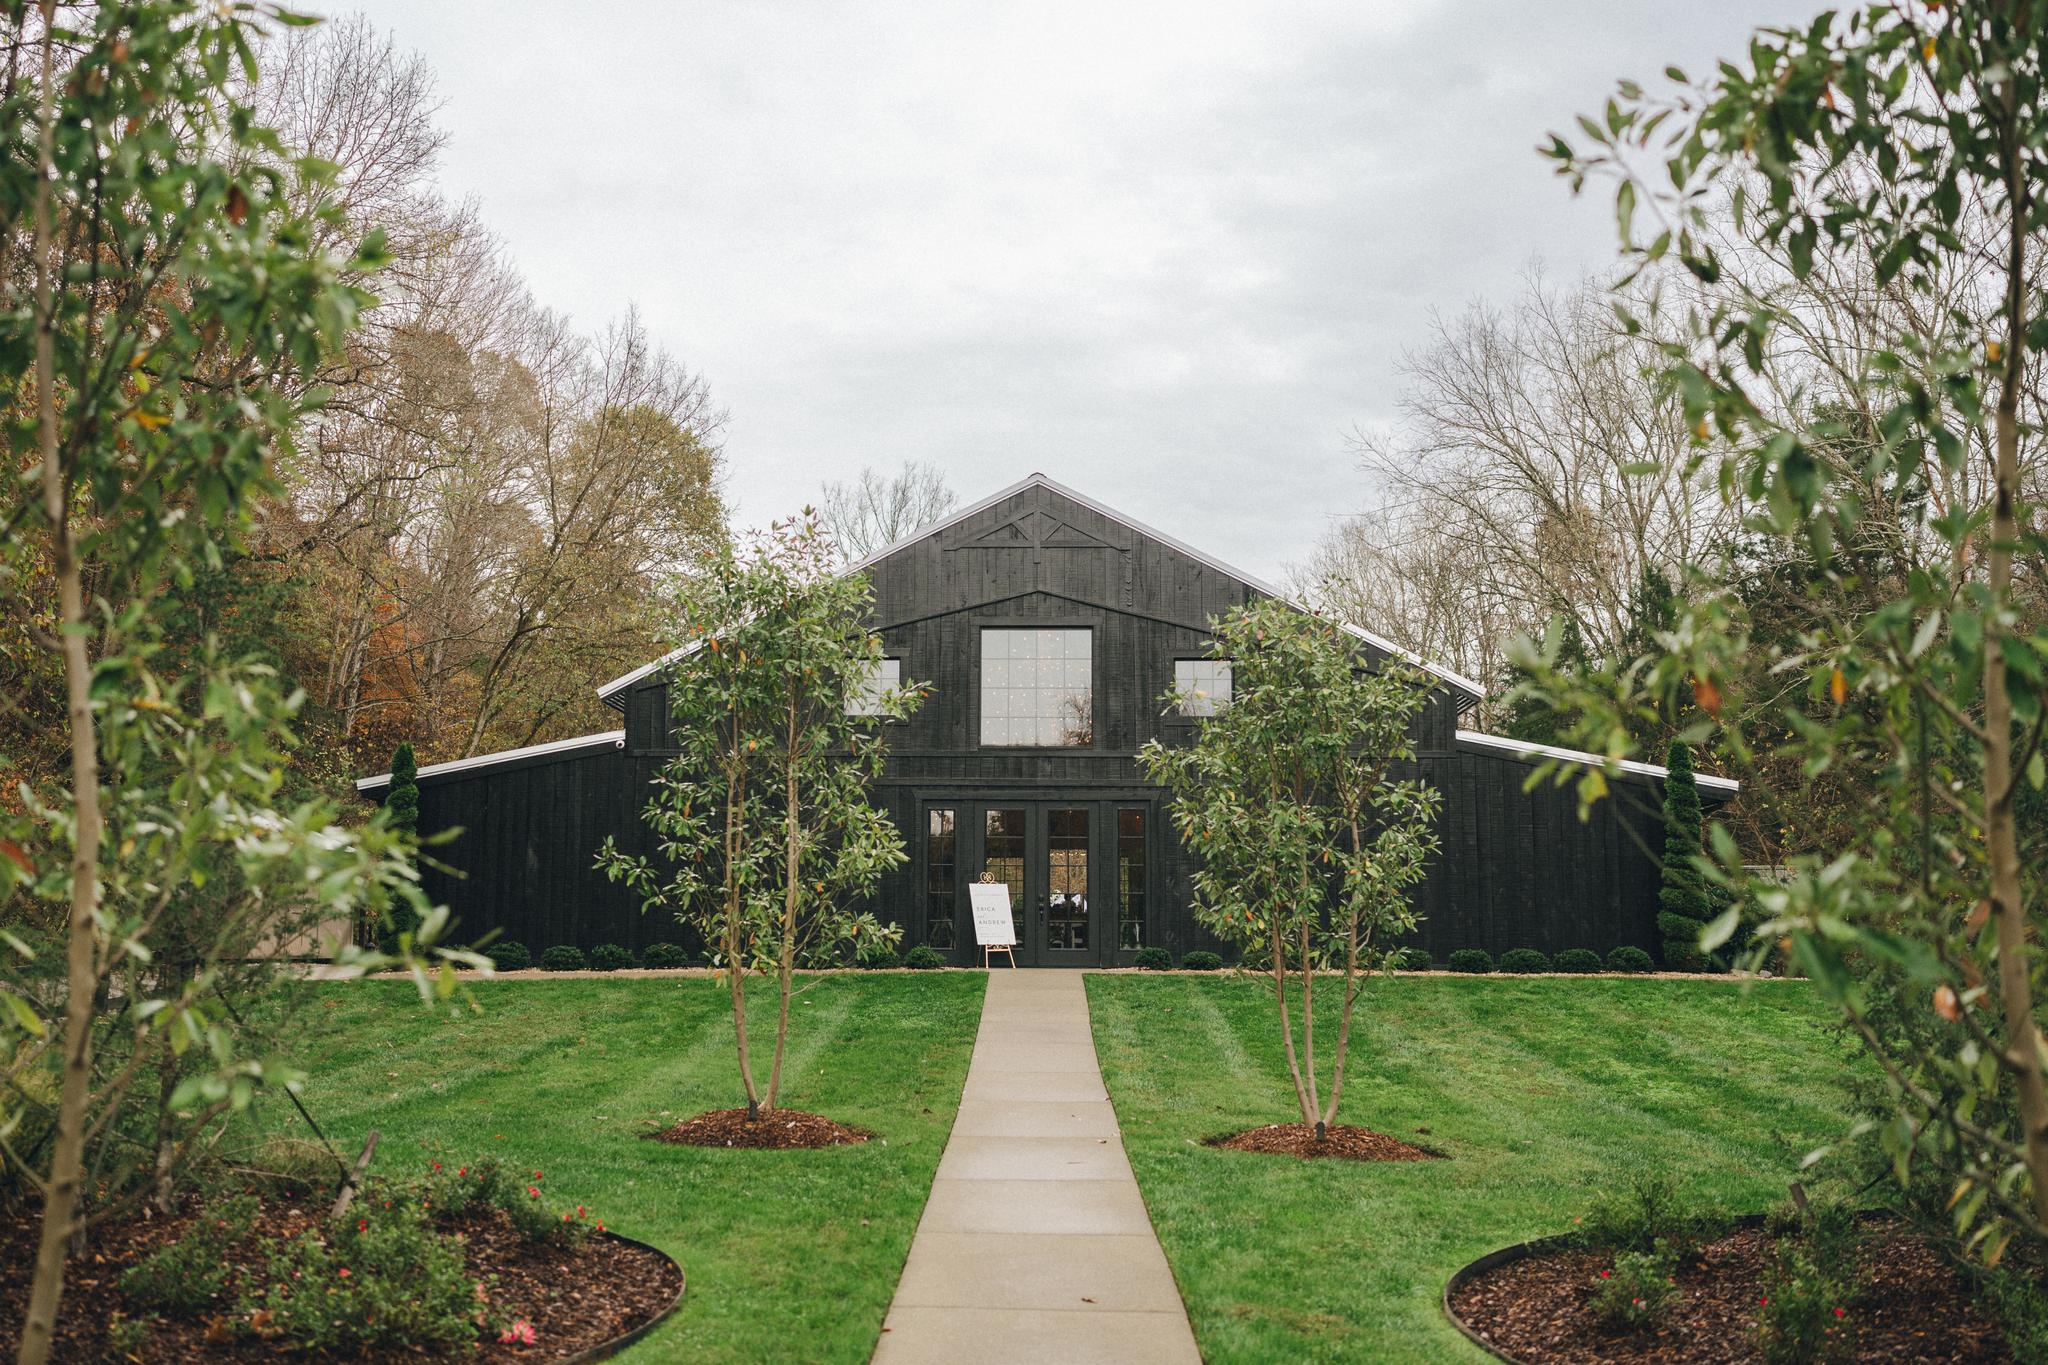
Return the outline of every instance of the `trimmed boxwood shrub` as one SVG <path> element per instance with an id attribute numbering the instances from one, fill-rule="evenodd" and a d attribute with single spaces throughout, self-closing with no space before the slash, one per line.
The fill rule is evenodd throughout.
<path id="1" fill-rule="evenodd" d="M 1134 958 L 1134 965 L 1143 970 L 1163 971 L 1172 969 L 1172 956 L 1166 948 L 1156 946 L 1140 949 Z"/>
<path id="2" fill-rule="evenodd" d="M 673 943 L 659 942 L 649 946 L 642 954 L 642 962 L 647 968 L 664 969 L 688 967 L 692 965 L 691 956 L 685 949 Z"/>
<path id="3" fill-rule="evenodd" d="M 1216 953 L 1206 950 L 1194 950 L 1184 956 L 1181 964 L 1183 968 L 1188 970 L 1209 971 L 1220 970 L 1223 965 L 1221 957 Z"/>
<path id="4" fill-rule="evenodd" d="M 1417 947 L 1410 947 L 1396 951 L 1394 958 L 1393 965 L 1399 969 L 1411 971 L 1428 971 L 1435 965 L 1428 950 Z"/>
<path id="5" fill-rule="evenodd" d="M 542 955 L 541 964 L 544 969 L 550 971 L 569 971 L 580 970 L 585 967 L 585 957 L 580 949 L 572 945 L 557 945 L 546 950 Z"/>
<path id="6" fill-rule="evenodd" d="M 1644 973 L 1654 969 L 1655 963 L 1648 953 L 1634 946 L 1621 946 L 1612 951 L 1605 962 L 1608 971 L 1620 973 Z"/>
<path id="7" fill-rule="evenodd" d="M 903 955 L 903 965 L 907 968 L 918 970 L 928 970 L 944 967 L 944 960 L 938 952 L 926 945 L 916 945 Z"/>
<path id="8" fill-rule="evenodd" d="M 1550 960 L 1541 951 L 1528 948 L 1517 948 L 1504 954 L 1498 964 L 1499 970 L 1510 973 L 1525 974 L 1545 973 L 1551 969 Z"/>
<path id="9" fill-rule="evenodd" d="M 616 944 L 606 943 L 595 946 L 588 955 L 588 967 L 597 971 L 613 971 L 634 966 L 634 957 L 630 950 Z"/>
<path id="10" fill-rule="evenodd" d="M 1493 959 L 1486 951 L 1474 948 L 1454 950 L 1448 957 L 1447 961 L 1450 971 L 1477 974 L 1491 973 L 1494 969 Z"/>
<path id="11" fill-rule="evenodd" d="M 531 954 L 525 945 L 516 941 L 505 941 L 490 945 L 486 951 L 496 971 L 504 972 L 528 969 L 531 965 Z"/>
<path id="12" fill-rule="evenodd" d="M 1572 948 L 1559 953 L 1552 961 L 1551 967 L 1553 971 L 1567 973 L 1600 973 L 1605 967 L 1599 955 L 1591 950 L 1582 948 Z"/>

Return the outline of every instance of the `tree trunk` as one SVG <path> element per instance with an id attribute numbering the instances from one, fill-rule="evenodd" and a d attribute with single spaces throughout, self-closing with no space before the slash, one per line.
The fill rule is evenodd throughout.
<path id="1" fill-rule="evenodd" d="M 65 674 L 71 745 L 71 783 L 75 816 L 70 899 L 62 1073 L 50 1177 L 45 1196 L 40 1239 L 18 1355 L 21 1365 L 39 1365 L 48 1358 L 63 1286 L 65 1255 L 79 1196 L 90 1085 L 91 1012 L 96 978 L 96 914 L 101 821 L 95 723 L 90 708 L 91 663 L 86 647 L 87 618 L 65 477 L 59 458 L 55 389 L 52 213 L 49 188 L 53 167 L 54 81 L 51 11 L 46 5 L 40 94 L 39 171 L 34 201 L 36 257 L 36 392 L 44 501 L 59 596 L 59 635 Z"/>
<path id="2" fill-rule="evenodd" d="M 751 1070 L 743 971 L 740 958 L 744 909 L 737 862 L 742 841 L 744 774 L 738 719 L 733 720 L 733 758 L 727 769 L 725 852 L 726 930 L 725 943 L 731 1005 L 736 1033 L 737 1055 L 750 1121 L 759 1118 L 760 1101 Z"/>
<path id="3" fill-rule="evenodd" d="M 1298 1104 L 1305 1124 L 1314 1122 L 1315 1114 L 1309 1100 L 1296 1052 L 1291 1017 L 1288 1002 L 1285 939 L 1276 914 L 1271 927 L 1273 960 L 1272 967 L 1285 1055 L 1297 1095 Z"/>
<path id="4" fill-rule="evenodd" d="M 785 902 L 778 965 L 778 1017 L 766 1108 L 772 1111 L 777 1103 L 785 1049 L 793 980 L 793 971 L 800 891 L 800 813 L 797 757 L 799 702 L 793 683 L 787 711 L 785 762 Z"/>
<path id="5" fill-rule="evenodd" d="M 1310 924 L 1304 918 L 1300 932 L 1300 960 L 1303 979 L 1304 1018 L 1303 1039 L 1303 1067 L 1306 1090 L 1304 1121 L 1315 1126 L 1318 1142 L 1326 1135 L 1321 1117 L 1315 1063 L 1313 1001 L 1314 967 Z"/>
<path id="6" fill-rule="evenodd" d="M 1984 698 L 1985 742 L 1983 785 L 1992 910 L 1997 932 L 1999 981 L 2008 1065 L 2014 1073 L 2035 1219 L 2048 1226 L 2048 1087 L 2044 1087 L 2042 1051 L 2031 998 L 2027 917 L 2023 901 L 2016 833 L 2013 712 L 2006 684 L 2002 642 L 2011 586 L 2014 547 L 2020 542 L 2016 511 L 2020 488 L 2018 409 L 2024 377 L 2026 230 L 2031 195 L 2011 110 L 2012 86 L 2006 83 L 2003 91 L 2008 107 L 2004 146 L 2010 211 L 2004 372 L 1996 420 L 1995 489 L 1987 567 L 1992 607 L 1985 620 Z"/>
<path id="7" fill-rule="evenodd" d="M 1319 1130 L 1320 1137 L 1335 1120 L 1342 1089 L 1357 988 L 1356 984 L 1359 948 L 1359 914 L 1355 900 L 1356 888 L 1347 888 L 1345 893 L 1348 919 L 1345 970 L 1343 982 L 1343 1000 L 1330 1089 Z M 1360 847 L 1360 834 L 1355 819 L 1351 825 L 1352 852 L 1355 860 Z"/>

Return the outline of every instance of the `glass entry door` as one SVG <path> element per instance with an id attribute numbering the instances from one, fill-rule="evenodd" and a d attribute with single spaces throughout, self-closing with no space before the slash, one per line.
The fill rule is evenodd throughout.
<path id="1" fill-rule="evenodd" d="M 1018 942 L 1017 955 L 1020 965 L 1091 965 L 1104 960 L 1104 920 L 1093 883 L 1098 874 L 1094 832 L 1096 809 L 1091 805 L 1061 805 L 1049 803 L 991 804 L 979 810 L 982 866 L 976 880 L 1004 883 L 1009 889 Z"/>

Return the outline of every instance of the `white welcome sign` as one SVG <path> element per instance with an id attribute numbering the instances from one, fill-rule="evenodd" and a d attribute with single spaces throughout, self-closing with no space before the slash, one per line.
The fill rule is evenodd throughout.
<path id="1" fill-rule="evenodd" d="M 983 948 L 1012 946 L 1017 942 L 1008 886 L 1003 883 L 973 883 L 969 888 L 977 944 Z"/>

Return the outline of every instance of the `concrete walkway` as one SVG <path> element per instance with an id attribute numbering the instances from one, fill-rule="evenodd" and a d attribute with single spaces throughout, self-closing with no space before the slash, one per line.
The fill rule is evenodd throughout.
<path id="1" fill-rule="evenodd" d="M 876 1365 L 934 1362 L 1200 1362 L 1188 1319 L 1126 1158 L 1095 1055 L 1081 973 L 1071 970 L 997 971 L 992 971 L 963 1099 L 877 1347 Z"/>

